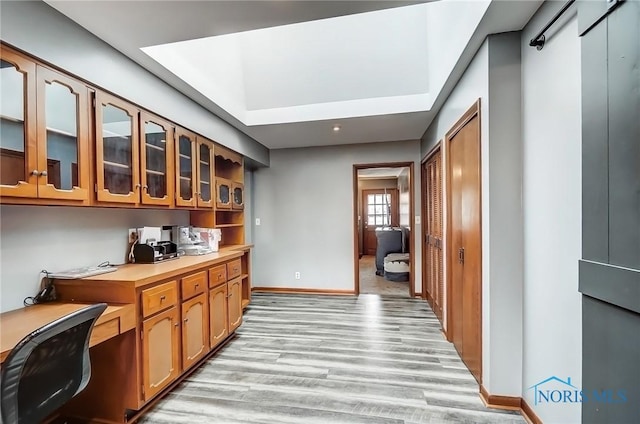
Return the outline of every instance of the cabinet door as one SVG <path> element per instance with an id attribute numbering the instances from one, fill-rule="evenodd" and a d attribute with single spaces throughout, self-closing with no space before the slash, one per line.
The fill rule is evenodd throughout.
<path id="1" fill-rule="evenodd" d="M 180 128 L 176 128 L 176 192 L 176 206 L 194 207 L 197 205 L 195 191 L 196 193 L 196 135 Z"/>
<path id="2" fill-rule="evenodd" d="M 37 69 L 38 93 L 37 115 L 38 127 L 38 169 L 40 173 L 38 192 L 38 197 L 43 198 L 75 200 L 89 200 L 90 182 L 88 111 L 90 107 L 88 97 L 88 89 L 85 85 L 39 65 Z"/>
<path id="3" fill-rule="evenodd" d="M 143 204 L 171 206 L 173 202 L 175 190 L 174 188 L 175 180 L 174 144 L 173 127 L 168 122 L 142 111 L 140 115 L 141 141 L 140 166 L 141 170 L 140 178 L 142 187 L 141 200 Z"/>
<path id="4" fill-rule="evenodd" d="M 223 178 L 218 177 L 216 180 L 216 207 L 222 209 L 230 209 L 232 200 L 231 201 L 232 193 L 232 184 L 230 180 Z"/>
<path id="5" fill-rule="evenodd" d="M 187 301 L 182 303 L 182 318 L 183 322 L 182 335 L 182 363 L 185 370 L 194 364 L 206 354 L 209 350 L 209 345 L 207 299 L 206 294 L 203 293 Z"/>
<path id="6" fill-rule="evenodd" d="M 227 295 L 228 291 L 226 282 L 210 290 L 209 295 L 210 336 L 210 347 L 213 348 L 226 338 L 229 333 L 228 330 L 228 320 Z"/>
<path id="7" fill-rule="evenodd" d="M 36 145 L 36 67 L 34 63 L 4 48 L 0 47 L 0 168 L 0 196 L 31 197 L 36 197 L 39 174 Z"/>
<path id="8" fill-rule="evenodd" d="M 197 164 L 198 176 L 197 207 L 203 207 L 212 208 L 214 204 L 213 195 L 214 197 L 214 189 L 213 187 L 214 181 L 213 143 L 198 136 Z"/>
<path id="9" fill-rule="evenodd" d="M 178 308 L 173 307 L 168 310 L 144 321 L 143 325 L 142 344 L 143 394 L 144 399 L 148 400 L 177 378 L 180 373 L 180 342 Z"/>
<path id="10" fill-rule="evenodd" d="M 232 208 L 235 209 L 242 210 L 244 207 L 244 186 L 242 183 L 234 182 L 232 184 Z"/>
<path id="11" fill-rule="evenodd" d="M 227 283 L 228 285 L 228 306 L 229 328 L 229 333 L 231 333 L 242 324 L 242 307 L 241 284 L 241 279 L 237 278 Z"/>
<path id="12" fill-rule="evenodd" d="M 131 105 L 119 99 L 101 92 L 96 92 L 96 161 L 97 183 L 97 200 L 107 202 L 130 203 L 138 203 L 140 197 L 138 139 L 138 110 Z"/>

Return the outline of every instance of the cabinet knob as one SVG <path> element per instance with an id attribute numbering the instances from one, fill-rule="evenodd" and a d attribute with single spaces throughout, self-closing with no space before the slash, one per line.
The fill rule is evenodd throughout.
<path id="1" fill-rule="evenodd" d="M 186 324 L 188 322 L 188 318 L 186 318 L 183 320 Z"/>
<path id="2" fill-rule="evenodd" d="M 143 188 L 146 192 L 148 189 L 148 185 L 144 185 Z"/>
<path id="3" fill-rule="evenodd" d="M 179 323 L 175 323 L 174 326 L 176 329 L 179 325 Z"/>
<path id="4" fill-rule="evenodd" d="M 45 169 L 45 171 L 40 172 L 40 176 L 47 176 L 48 174 L 48 173 Z"/>
<path id="5" fill-rule="evenodd" d="M 199 287 L 199 283 L 196 283 L 194 287 L 194 288 L 198 288 Z"/>
<path id="6" fill-rule="evenodd" d="M 164 295 L 160 296 L 160 302 L 164 302 L 162 301 L 166 300 L 166 297 L 167 296 Z"/>
<path id="7" fill-rule="evenodd" d="M 140 189 L 141 185 L 139 183 L 135 185 L 136 190 L 137 189 Z"/>
<path id="8" fill-rule="evenodd" d="M 40 175 L 39 171 L 37 170 L 33 170 L 31 173 L 31 175 L 38 176 Z"/>

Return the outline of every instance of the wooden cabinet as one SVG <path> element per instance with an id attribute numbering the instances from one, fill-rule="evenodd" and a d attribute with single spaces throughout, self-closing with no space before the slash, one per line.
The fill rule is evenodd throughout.
<path id="1" fill-rule="evenodd" d="M 207 271 L 203 271 L 185 276 L 181 279 L 182 319 L 182 363 L 184 371 L 199 361 L 209 350 L 209 322 L 208 301 L 206 293 L 208 286 L 208 278 Z"/>
<path id="2" fill-rule="evenodd" d="M 140 160 L 140 173 L 142 189 L 141 196 L 141 204 L 168 206 L 172 206 L 174 201 L 175 183 L 174 135 L 173 126 L 168 122 L 146 112 L 140 112 L 141 145 Z"/>
<path id="3" fill-rule="evenodd" d="M 231 333 L 242 324 L 242 307 L 241 284 L 241 279 L 237 278 L 228 282 L 227 287 L 228 293 L 227 297 L 228 303 L 228 321 L 229 333 Z"/>
<path id="4" fill-rule="evenodd" d="M 197 136 L 197 188 L 197 206 L 200 208 L 213 208 L 214 204 L 214 184 L 215 180 L 214 167 L 214 147 L 213 142 L 202 137 Z"/>
<path id="5" fill-rule="evenodd" d="M 174 172 L 173 163 L 173 128 L 170 123 L 149 113 L 145 112 L 122 100 L 99 91 L 96 94 L 96 199 L 100 202 L 110 202 L 130 204 L 143 204 L 161 206 L 171 206 L 173 202 L 173 178 Z"/>
<path id="6" fill-rule="evenodd" d="M 232 182 L 232 197 L 231 195 L 232 202 L 232 209 L 236 209 L 240 210 L 244 209 L 244 184 L 237 182 Z"/>
<path id="7" fill-rule="evenodd" d="M 90 197 L 90 158 L 89 119 L 88 112 L 90 108 L 88 87 L 82 83 L 41 65 L 3 46 L 0 49 L 0 57 L 2 61 L 0 95 L 2 102 L 2 112 L 0 119 L 0 197 L 53 199 L 67 201 L 77 204 L 86 204 Z"/>
<path id="8" fill-rule="evenodd" d="M 225 339 L 229 335 L 228 326 L 228 303 L 227 299 L 228 293 L 227 283 L 225 282 L 220 284 L 209 291 L 209 312 L 210 342 L 210 346 L 212 349 Z"/>
<path id="9" fill-rule="evenodd" d="M 142 326 L 142 350 L 143 398 L 146 402 L 177 378 L 180 373 L 180 327 L 177 307 L 173 306 L 168 310 L 143 321 Z"/>
<path id="10" fill-rule="evenodd" d="M 97 92 L 95 109 L 96 125 L 96 194 L 97 201 L 135 204 L 139 202 L 141 185 L 139 175 L 139 141 L 138 128 L 139 110 L 132 105 L 120 99 L 102 92 Z"/>
<path id="11" fill-rule="evenodd" d="M 216 177 L 216 207 L 219 209 L 231 209 L 232 205 L 232 184 L 230 180 L 220 177 Z"/>
<path id="12" fill-rule="evenodd" d="M 209 357 L 213 349 L 226 342 L 242 322 L 243 281 L 247 281 L 245 253 L 228 250 L 210 255 L 183 257 L 178 260 L 154 264 L 134 264 L 124 265 L 114 272 L 92 277 L 88 280 L 55 280 L 56 293 L 61 301 L 90 302 L 107 302 L 135 305 L 135 331 L 131 331 L 122 344 L 112 346 L 124 360 L 117 384 L 110 384 L 108 372 L 104 378 L 95 382 L 99 387 L 88 388 L 92 401 L 101 405 L 94 421 L 126 423 L 125 410 L 140 410 Z M 100 358 L 93 366 L 112 367 L 113 356 Z M 116 333 L 115 324 L 109 323 L 97 337 Z M 227 272 L 238 273 L 238 266 L 241 273 L 239 277 L 227 280 Z M 103 404 L 106 398 L 110 399 L 109 404 Z"/>
<path id="13" fill-rule="evenodd" d="M 182 359 L 183 369 L 186 370 L 199 361 L 209 350 L 209 329 L 207 301 L 206 293 L 202 293 L 182 303 Z"/>
<path id="14" fill-rule="evenodd" d="M 197 206 L 196 189 L 196 152 L 197 142 L 196 135 L 182 128 L 176 128 L 176 201 L 176 206 L 182 206 L 195 208 Z"/>

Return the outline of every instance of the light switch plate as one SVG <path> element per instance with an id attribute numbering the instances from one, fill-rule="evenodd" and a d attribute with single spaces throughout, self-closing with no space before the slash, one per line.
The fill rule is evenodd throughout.
<path id="1" fill-rule="evenodd" d="M 261 221 L 260 218 L 256 218 L 255 220 L 255 224 L 256 226 L 260 226 L 261 225 Z"/>
<path id="2" fill-rule="evenodd" d="M 420 225 L 421 221 L 421 217 L 417 215 L 415 217 L 415 223 L 416 225 Z"/>

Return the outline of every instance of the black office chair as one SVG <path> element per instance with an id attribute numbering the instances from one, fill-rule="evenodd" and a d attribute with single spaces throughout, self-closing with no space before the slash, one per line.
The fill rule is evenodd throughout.
<path id="1" fill-rule="evenodd" d="M 89 382 L 91 371 L 89 352 L 89 340 L 94 323 L 107 307 L 104 302 L 87 307 L 65 316 L 34 331 L 19 342 L 8 355 L 3 365 L 0 383 L 1 410 L 2 424 L 37 424 L 83 390 Z"/>

